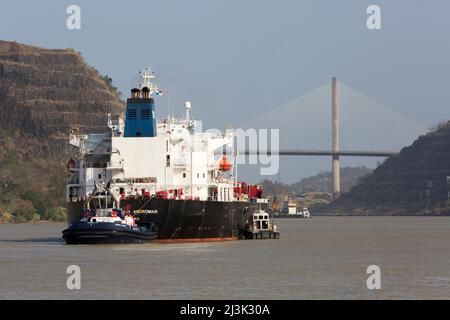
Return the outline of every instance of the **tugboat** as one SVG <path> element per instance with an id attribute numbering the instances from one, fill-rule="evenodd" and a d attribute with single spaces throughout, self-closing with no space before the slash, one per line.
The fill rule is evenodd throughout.
<path id="1" fill-rule="evenodd" d="M 245 229 L 242 233 L 241 238 L 244 239 L 279 239 L 280 234 L 276 226 L 273 221 L 273 217 L 271 218 L 267 212 L 260 208 L 259 210 L 253 213 L 250 217 Z"/>
<path id="2" fill-rule="evenodd" d="M 90 196 L 85 203 L 85 210 L 81 213 L 82 218 L 63 231 L 63 237 L 67 244 L 93 244 L 116 243 L 141 243 L 151 241 L 157 237 L 157 230 L 155 225 L 137 225 L 133 217 L 128 210 L 117 208 L 118 200 L 110 190 L 110 182 L 106 187 L 102 182 L 103 190 L 95 182 L 95 188 Z"/>

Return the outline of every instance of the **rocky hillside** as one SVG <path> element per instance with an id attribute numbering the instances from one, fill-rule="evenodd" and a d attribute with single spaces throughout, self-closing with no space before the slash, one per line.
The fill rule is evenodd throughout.
<path id="1" fill-rule="evenodd" d="M 86 65 L 79 53 L 71 49 L 57 50 L 45 49 L 23 45 L 13 42 L 0 41 L 0 124 L 12 129 L 18 128 L 37 137 L 53 138 L 66 140 L 67 131 L 70 126 L 78 126 L 83 130 L 103 130 L 107 112 L 119 113 L 124 105 L 119 97 L 110 88 L 94 68 Z"/>
<path id="2" fill-rule="evenodd" d="M 370 175 L 362 179 L 360 183 L 353 187 L 350 192 L 344 194 L 337 200 L 327 207 L 320 208 L 321 212 L 341 214 L 361 214 L 378 215 L 382 214 L 395 215 L 418 215 L 427 214 L 446 215 L 450 214 L 449 202 L 450 190 L 450 121 L 437 126 L 436 130 L 420 137 L 410 146 L 403 148 L 399 154 L 389 158 Z"/>
<path id="3" fill-rule="evenodd" d="M 65 167 L 72 151 L 67 142 L 69 128 L 78 126 L 81 132 L 106 130 L 107 113 L 117 114 L 123 111 L 123 103 L 111 84 L 102 77 L 94 68 L 87 65 L 79 53 L 71 49 L 47 49 L 24 45 L 14 42 L 0 41 L 0 221 L 20 221 L 32 219 L 47 219 L 53 216 L 60 216 L 66 176 Z"/>

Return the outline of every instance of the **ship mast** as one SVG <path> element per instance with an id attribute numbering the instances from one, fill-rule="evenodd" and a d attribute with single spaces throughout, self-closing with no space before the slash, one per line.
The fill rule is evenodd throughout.
<path id="1" fill-rule="evenodd" d="M 149 91 L 150 95 L 154 94 L 158 89 L 156 85 L 151 81 L 156 78 L 155 74 L 152 71 L 150 67 L 146 67 L 148 68 L 142 69 L 139 73 L 140 80 L 139 83 L 139 88 L 141 89 L 145 87 L 149 88 L 150 92 Z"/>

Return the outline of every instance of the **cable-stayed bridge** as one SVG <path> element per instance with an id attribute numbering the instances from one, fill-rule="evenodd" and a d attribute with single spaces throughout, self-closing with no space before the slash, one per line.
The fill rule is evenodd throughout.
<path id="1" fill-rule="evenodd" d="M 309 95 L 306 101 L 313 113 L 304 114 L 294 105 L 283 106 L 264 113 L 244 124 L 243 128 L 278 128 L 283 131 L 283 145 L 276 150 L 264 150 L 260 148 L 249 146 L 238 150 L 239 155 L 268 155 L 291 156 L 327 156 L 332 158 L 333 196 L 338 197 L 340 193 L 340 157 L 374 157 L 384 158 L 396 155 L 398 151 L 392 149 L 400 149 L 400 146 L 392 147 L 390 142 L 398 140 L 398 136 L 416 136 L 415 132 L 417 125 L 412 121 L 406 120 L 388 108 L 381 108 L 363 95 L 358 94 L 352 105 L 344 112 L 344 142 L 348 143 L 356 141 L 355 148 L 340 149 L 340 138 L 339 92 L 337 78 L 332 79 L 331 100 L 314 100 L 313 95 Z M 310 147 L 312 141 L 315 142 L 325 136 L 331 136 L 331 148 L 324 147 L 323 142 L 317 150 Z M 395 135 L 396 139 L 385 139 L 384 149 L 366 148 L 372 143 L 381 141 L 383 137 L 392 137 Z M 329 127 L 314 126 L 327 118 L 331 120 L 331 133 Z M 331 102 L 331 108 L 322 108 L 329 101 Z M 302 133 L 300 136 L 294 128 L 302 128 Z M 355 121 L 349 127 L 349 117 Z M 404 128 L 411 128 L 409 135 Z M 297 147 L 299 145 L 305 145 L 305 148 Z M 373 132 L 371 137 L 367 132 Z M 329 111 L 331 111 L 331 117 L 329 118 Z M 368 126 L 373 131 L 368 131 Z M 296 147 L 288 147 L 295 144 Z M 365 106 L 361 110 L 360 106 Z"/>

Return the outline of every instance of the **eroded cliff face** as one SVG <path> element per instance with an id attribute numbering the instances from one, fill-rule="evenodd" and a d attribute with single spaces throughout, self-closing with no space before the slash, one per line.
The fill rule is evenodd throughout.
<path id="1" fill-rule="evenodd" d="M 37 137 L 49 137 L 63 140 L 67 139 L 67 132 L 71 126 L 79 126 L 81 131 L 104 131 L 108 112 L 117 114 L 123 110 L 123 104 L 117 94 L 111 90 L 95 69 L 87 65 L 83 60 L 80 54 L 71 49 L 59 50 L 46 49 L 23 45 L 12 42 L 0 41 L 0 122 L 4 127 L 13 128 L 18 128 Z"/>
<path id="2" fill-rule="evenodd" d="M 450 122 L 439 124 L 436 130 L 420 137 L 411 145 L 402 149 L 398 155 L 389 158 L 370 175 L 364 178 L 348 192 L 332 203 L 330 207 L 321 209 L 321 211 L 327 211 L 345 213 L 368 214 L 450 214 L 449 206 L 450 188 L 450 167 Z"/>
<path id="3" fill-rule="evenodd" d="M 57 207 L 60 219 L 63 205 L 64 185 L 67 177 L 66 164 L 74 151 L 68 144 L 68 134 L 71 127 L 79 127 L 80 132 L 101 132 L 106 130 L 107 113 L 117 115 L 123 111 L 124 105 L 117 93 L 113 90 L 96 70 L 85 63 L 81 55 L 72 49 L 47 49 L 25 45 L 14 42 L 0 41 L 0 221 L 23 221 L 37 218 L 48 219 Z M 21 216 L 21 212 L 27 211 L 26 217 Z"/>

